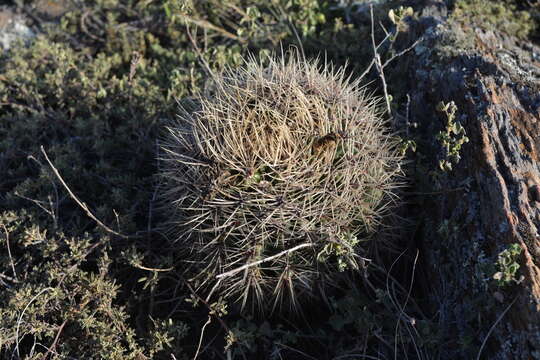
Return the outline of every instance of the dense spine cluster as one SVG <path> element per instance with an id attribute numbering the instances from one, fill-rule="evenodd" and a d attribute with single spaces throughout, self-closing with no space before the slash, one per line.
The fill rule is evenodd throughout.
<path id="1" fill-rule="evenodd" d="M 191 262 L 188 271 L 196 287 L 206 295 L 239 303 L 245 308 L 264 311 L 286 308 L 298 310 L 298 299 L 316 295 L 329 286 L 333 286 L 342 270 L 359 268 L 358 251 L 396 199 L 395 191 L 401 183 L 401 158 L 396 137 L 389 132 L 378 106 L 378 99 L 369 95 L 358 83 L 347 78 L 344 71 L 316 61 L 307 62 L 292 53 L 289 57 L 267 59 L 265 64 L 249 58 L 241 69 L 230 69 L 216 79 L 212 93 L 200 97 L 193 112 L 182 109 L 178 119 L 168 127 L 168 133 L 162 145 L 164 189 L 162 196 L 168 209 L 175 240 L 186 252 Z"/>

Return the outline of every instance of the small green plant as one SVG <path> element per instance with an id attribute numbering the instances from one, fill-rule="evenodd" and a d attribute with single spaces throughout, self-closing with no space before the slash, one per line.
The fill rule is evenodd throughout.
<path id="1" fill-rule="evenodd" d="M 452 164 L 456 164 L 461 160 L 460 152 L 463 145 L 469 141 L 464 128 L 459 122 L 456 122 L 457 107 L 453 101 L 448 103 L 440 102 L 437 108 L 437 111 L 444 113 L 447 119 L 447 123 L 444 130 L 439 132 L 436 137 L 442 145 L 444 153 L 443 152 L 443 157 L 439 162 L 439 166 L 442 171 L 452 171 Z"/>
<path id="2" fill-rule="evenodd" d="M 357 270 L 358 266 L 355 255 L 355 247 L 360 243 L 356 236 L 349 234 L 339 236 L 341 241 L 337 242 L 331 242 L 325 245 L 323 249 L 317 254 L 317 260 L 324 263 L 328 260 L 330 256 L 335 256 L 337 261 L 339 271 L 344 271 L 349 268 Z"/>
<path id="3" fill-rule="evenodd" d="M 396 27 L 396 31 L 390 40 L 395 41 L 399 32 L 404 30 L 406 28 L 406 24 L 404 20 L 409 17 L 414 15 L 414 11 L 412 7 L 407 7 L 399 6 L 398 8 L 389 10 L 388 16 L 390 20 Z"/>
<path id="4" fill-rule="evenodd" d="M 445 240 L 451 239 L 449 238 L 456 235 L 455 234 L 459 231 L 459 229 L 458 225 L 451 221 L 447 220 L 443 220 L 437 229 L 437 233 Z"/>
<path id="5" fill-rule="evenodd" d="M 493 279 L 498 287 L 504 287 L 509 285 L 513 283 L 521 283 L 522 277 L 518 278 L 517 275 L 520 267 L 519 262 L 519 258 L 521 254 L 522 250 L 521 246 L 516 243 L 512 244 L 506 249 L 499 253 L 495 266 L 496 266 L 496 271 L 494 275 L 493 274 Z"/>
<path id="6" fill-rule="evenodd" d="M 415 140 L 411 139 L 401 139 L 399 150 L 400 149 L 400 154 L 404 155 L 410 150 L 414 153 L 416 152 L 417 148 L 417 144 Z"/>
<path id="7" fill-rule="evenodd" d="M 379 99 L 368 96 L 357 82 L 348 83 L 344 70 L 305 61 L 294 52 L 286 59 L 271 58 L 266 60 L 267 66 L 249 58 L 239 70 L 228 70 L 223 76 L 214 78 L 215 90 L 211 95 L 199 97 L 199 109 L 192 113 L 182 111 L 178 122 L 172 124 L 163 146 L 163 178 L 166 184 L 162 196 L 180 247 L 184 247 L 193 264 L 189 270 L 194 284 L 209 296 L 215 295 L 261 311 L 283 307 L 298 310 L 298 300 L 312 297 L 322 289 L 335 286 L 340 273 L 346 269 L 359 269 L 359 243 L 368 239 L 395 199 L 401 173 L 401 155 L 397 138 L 388 132 L 377 106 Z"/>

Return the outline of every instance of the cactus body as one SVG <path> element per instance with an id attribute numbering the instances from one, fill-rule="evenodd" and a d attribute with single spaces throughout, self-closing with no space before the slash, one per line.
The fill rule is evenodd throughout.
<path id="1" fill-rule="evenodd" d="M 207 295 L 232 301 L 252 310 L 297 309 L 300 299 L 306 299 L 333 285 L 343 270 L 359 269 L 358 252 L 395 199 L 395 189 L 399 186 L 402 157 L 397 149 L 397 139 L 389 133 L 378 106 L 379 100 L 370 96 L 357 83 L 346 78 L 344 70 L 301 60 L 299 56 L 292 55 L 287 58 L 271 58 L 267 66 L 251 59 L 241 69 L 229 70 L 216 79 L 213 93 L 198 98 L 198 107 L 193 111 L 182 110 L 178 120 L 168 128 L 168 133 L 162 146 L 165 206 L 169 209 L 175 241 L 183 248 L 190 265 L 188 271 L 197 288 Z"/>

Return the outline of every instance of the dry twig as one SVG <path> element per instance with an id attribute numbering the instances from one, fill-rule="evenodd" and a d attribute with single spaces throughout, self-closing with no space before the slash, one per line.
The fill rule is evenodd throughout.
<path id="1" fill-rule="evenodd" d="M 315 245 L 311 243 L 303 243 L 292 248 L 282 251 L 277 254 L 251 263 L 246 264 L 240 267 L 224 273 L 217 275 L 216 278 L 219 279 L 233 275 L 241 271 L 246 269 L 275 259 L 298 250 L 302 248 L 308 247 L 312 247 Z"/>
<path id="2" fill-rule="evenodd" d="M 10 248 L 9 239 L 9 234 L 7 229 L 5 225 L 3 223 L 2 225 L 5 235 L 6 239 L 6 243 L 8 252 L 9 260 L 10 258 L 10 263 L 15 281 L 18 282 L 17 274 L 15 268 L 14 263 L 11 252 Z"/>
<path id="3" fill-rule="evenodd" d="M 79 200 L 66 183 L 58 171 L 49 158 L 42 145 L 40 148 L 46 160 L 56 176 L 63 186 L 67 191 L 71 198 L 84 210 L 88 217 L 92 219 L 101 227 L 106 231 L 111 234 L 118 236 L 125 239 L 132 238 L 135 236 L 127 236 L 119 233 L 111 229 L 103 223 L 93 214 L 85 203 Z"/>
<path id="4" fill-rule="evenodd" d="M 378 73 L 382 83 L 384 95 L 388 113 L 391 118 L 393 118 L 390 102 L 390 98 L 388 93 L 387 86 L 384 74 L 384 68 L 381 62 L 380 56 L 377 50 L 378 48 L 375 41 L 374 20 L 373 10 L 373 6 L 371 3 L 370 7 L 371 25 L 371 34 L 372 44 L 374 55 L 374 62 Z"/>
<path id="5" fill-rule="evenodd" d="M 62 324 L 60 326 L 58 330 L 54 340 L 50 347 L 49 347 L 47 351 L 41 358 L 41 360 L 46 360 L 49 355 L 50 354 L 55 352 L 56 346 L 59 339 L 60 335 L 68 321 L 69 320 L 64 320 Z"/>

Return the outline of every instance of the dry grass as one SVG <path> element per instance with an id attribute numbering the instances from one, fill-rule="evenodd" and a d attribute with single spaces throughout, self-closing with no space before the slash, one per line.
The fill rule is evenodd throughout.
<path id="1" fill-rule="evenodd" d="M 264 311 L 286 308 L 298 310 L 299 300 L 314 296 L 329 286 L 333 286 L 341 271 L 359 269 L 359 252 L 396 199 L 395 192 L 400 183 L 402 157 L 398 151 L 396 138 L 389 134 L 379 106 L 380 99 L 372 97 L 358 83 L 347 78 L 344 71 L 316 61 L 304 62 L 296 52 L 287 56 L 270 58 L 268 66 L 249 58 L 241 69 L 230 69 L 215 79 L 214 91 L 198 98 L 198 110 L 191 112 L 182 109 L 178 120 L 169 126 L 167 137 L 162 145 L 163 175 L 166 184 L 162 196 L 170 217 L 175 239 L 193 262 L 189 269 L 194 284 L 208 296 L 242 303 L 242 308 Z"/>

